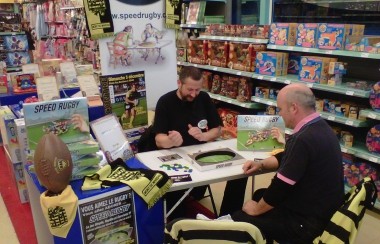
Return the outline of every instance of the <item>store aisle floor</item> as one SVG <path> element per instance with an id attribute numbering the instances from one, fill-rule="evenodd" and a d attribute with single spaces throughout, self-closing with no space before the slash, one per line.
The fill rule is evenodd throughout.
<path id="1" fill-rule="evenodd" d="M 0 237 L 1 235 L 0 243 L 13 244 L 19 244 L 19 242 L 14 228 L 12 223 L 5 205 L 2 197 L 0 193 Z"/>

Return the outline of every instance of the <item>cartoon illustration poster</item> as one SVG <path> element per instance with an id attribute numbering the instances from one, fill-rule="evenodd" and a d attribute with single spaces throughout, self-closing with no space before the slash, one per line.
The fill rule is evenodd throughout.
<path id="1" fill-rule="evenodd" d="M 267 151 L 271 151 L 275 149 L 283 149 L 285 146 L 285 125 L 283 120 L 281 116 L 259 115 L 238 115 L 237 124 L 237 149 L 240 150 Z"/>
<path id="2" fill-rule="evenodd" d="M 175 31 L 172 29 L 165 29 L 165 0 L 150 0 L 140 1 L 122 0 L 116 1 L 110 1 L 111 10 L 114 26 L 114 36 L 101 39 L 99 41 L 102 71 L 102 75 L 111 75 L 141 71 L 145 71 L 147 105 L 148 109 L 153 109 L 156 105 L 158 98 L 167 92 L 176 88 L 176 63 L 175 40 Z"/>

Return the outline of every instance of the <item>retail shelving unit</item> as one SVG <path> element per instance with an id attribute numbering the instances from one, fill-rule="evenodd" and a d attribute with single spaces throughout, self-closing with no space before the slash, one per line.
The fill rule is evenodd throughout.
<path id="1" fill-rule="evenodd" d="M 333 1 L 329 0 L 317 0 L 313 1 L 295 0 L 273 0 L 273 22 L 294 22 L 299 23 L 303 22 L 308 23 L 316 23 L 320 22 L 333 23 L 366 24 L 365 35 L 379 35 L 380 33 L 379 23 L 380 11 L 380 2 L 377 0 L 337 0 Z"/>

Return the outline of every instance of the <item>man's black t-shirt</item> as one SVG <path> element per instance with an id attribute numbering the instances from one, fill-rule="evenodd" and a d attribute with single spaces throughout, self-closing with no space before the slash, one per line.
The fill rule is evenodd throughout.
<path id="1" fill-rule="evenodd" d="M 155 117 L 153 125 L 153 131 L 157 134 L 161 133 L 166 134 L 172 130 L 178 131 L 181 135 L 183 139 L 183 144 L 180 146 L 188 146 L 202 143 L 187 133 L 189 129 L 188 124 L 194 127 L 198 127 L 204 132 L 206 132 L 205 125 L 206 121 L 208 129 L 215 128 L 222 125 L 221 119 L 217 111 L 208 94 L 202 91 L 199 94 L 192 102 L 186 102 L 181 100 L 177 95 L 175 90 L 164 95 L 158 100 L 155 112 Z"/>

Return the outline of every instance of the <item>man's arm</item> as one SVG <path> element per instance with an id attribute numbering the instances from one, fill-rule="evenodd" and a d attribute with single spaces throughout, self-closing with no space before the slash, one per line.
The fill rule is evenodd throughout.
<path id="1" fill-rule="evenodd" d="M 169 131 L 169 133 L 168 134 L 164 134 L 162 133 L 156 134 L 155 138 L 156 144 L 158 148 L 168 148 L 177 147 L 182 145 L 183 141 L 182 137 L 179 132 L 175 131 Z"/>
<path id="2" fill-rule="evenodd" d="M 272 157 L 269 157 L 260 161 L 247 160 L 245 164 L 244 164 L 242 168 L 245 174 L 252 174 L 252 173 L 261 169 L 269 169 L 274 170 L 278 168 L 279 167 L 279 163 L 277 158 L 274 156 L 270 156 Z"/>
<path id="3" fill-rule="evenodd" d="M 202 130 L 197 127 L 194 127 L 189 124 L 189 126 L 188 124 L 189 129 L 188 133 L 192 136 L 199 141 L 203 141 L 207 142 L 212 141 L 219 137 L 220 135 L 220 128 L 219 126 L 210 130 L 206 132 L 202 132 Z"/>

